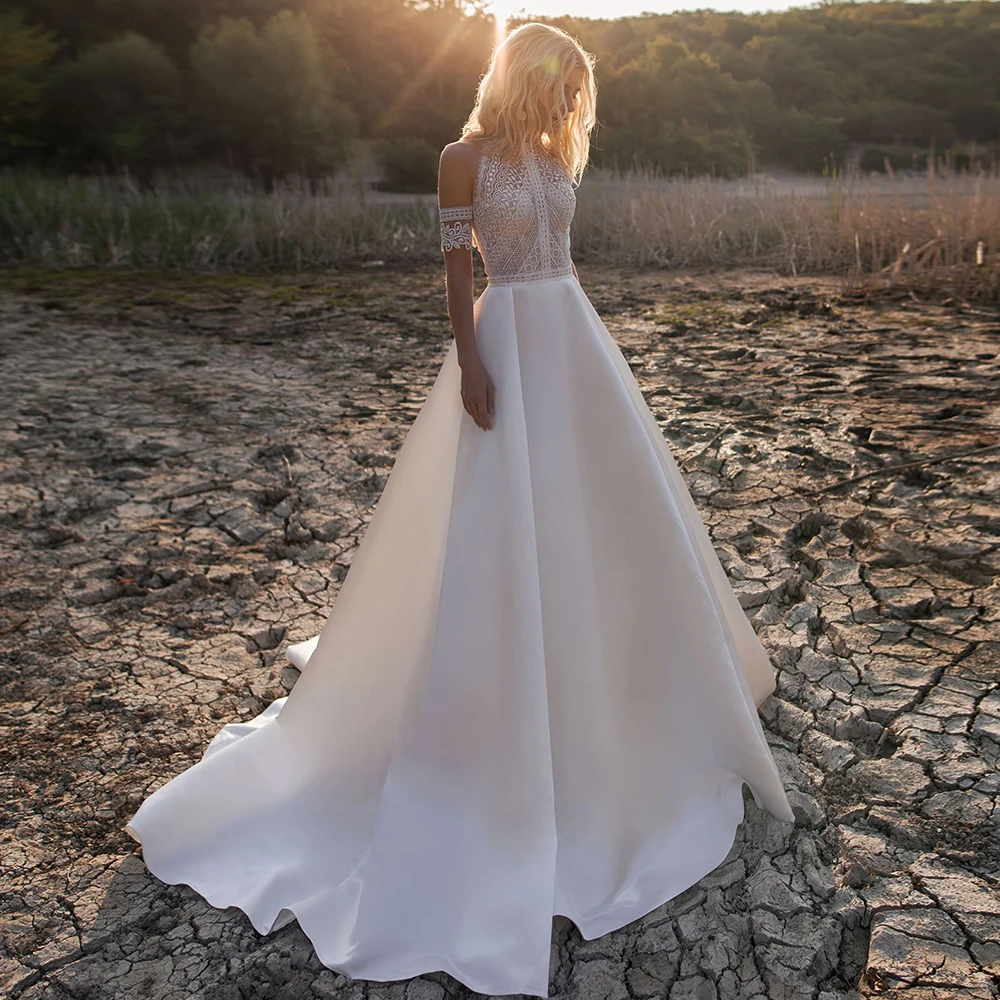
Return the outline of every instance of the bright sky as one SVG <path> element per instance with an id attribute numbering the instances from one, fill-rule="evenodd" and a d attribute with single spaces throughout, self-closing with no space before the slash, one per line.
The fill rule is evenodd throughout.
<path id="1" fill-rule="evenodd" d="M 497 16 L 504 17 L 522 13 L 550 16 L 569 14 L 580 17 L 611 18 L 636 15 L 646 11 L 656 13 L 667 13 L 680 10 L 692 10 L 710 8 L 722 11 L 739 11 L 745 13 L 767 10 L 783 10 L 795 6 L 808 6 L 808 2 L 796 2 L 792 0 L 530 0 L 494 0 L 490 7 Z"/>

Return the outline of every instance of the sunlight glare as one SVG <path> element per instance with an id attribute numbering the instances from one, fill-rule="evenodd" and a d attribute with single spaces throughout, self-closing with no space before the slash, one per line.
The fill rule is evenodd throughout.
<path id="1" fill-rule="evenodd" d="M 493 0 L 487 6 L 487 10 L 494 16 L 496 23 L 496 36 L 495 40 L 498 45 L 505 35 L 507 21 L 512 17 L 518 15 L 525 15 L 526 11 L 525 4 L 516 0 Z"/>

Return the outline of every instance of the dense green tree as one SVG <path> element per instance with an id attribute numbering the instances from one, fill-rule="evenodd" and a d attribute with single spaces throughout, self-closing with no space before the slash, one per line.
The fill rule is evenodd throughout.
<path id="1" fill-rule="evenodd" d="M 730 176 L 746 172 L 754 162 L 756 149 L 747 132 L 748 103 L 737 80 L 725 73 L 705 54 L 696 55 L 684 44 L 661 35 L 649 43 L 645 53 L 611 76 L 606 85 L 608 113 L 603 118 L 605 128 L 597 161 L 651 165 L 670 172 L 705 173 Z M 752 97 L 769 99 L 757 89 Z"/>
<path id="2" fill-rule="evenodd" d="M 319 31 L 341 58 L 340 83 L 358 115 L 362 135 L 377 138 L 418 137 L 438 147 L 453 139 L 471 109 L 475 90 L 490 54 L 495 22 L 459 0 L 428 0 L 418 3 L 389 0 L 310 0 L 308 10 Z"/>
<path id="3" fill-rule="evenodd" d="M 351 132 L 369 140 L 420 141 L 436 149 L 458 135 L 489 54 L 495 26 L 484 4 L 459 0 L 87 0 L 14 0 L 25 15 L 17 31 L 0 31 L 0 151 L 32 136 L 48 140 L 33 155 L 74 169 L 91 164 L 227 162 L 271 176 L 289 170 L 323 171 L 341 162 Z M 746 15 L 701 10 L 606 20 L 552 18 L 598 56 L 600 88 L 596 163 L 644 163 L 661 169 L 729 174 L 762 165 L 817 170 L 831 157 L 843 161 L 872 149 L 865 162 L 880 163 L 886 150 L 900 162 L 917 162 L 931 147 L 1000 156 L 1000 3 L 988 0 L 830 2 L 781 12 Z M 36 88 L 47 74 L 49 85 L 42 116 L 32 123 Z M 81 94 L 95 103 L 82 109 Z"/>
<path id="4" fill-rule="evenodd" d="M 161 48 L 136 32 L 127 32 L 84 52 L 78 59 L 61 65 L 52 79 L 48 93 L 49 118 L 58 136 L 61 163 L 72 167 L 104 165 L 116 169 L 131 167 L 143 175 L 159 163 L 172 162 L 173 140 L 181 99 L 181 81 L 178 69 Z"/>
<path id="5" fill-rule="evenodd" d="M 761 144 L 760 164 L 772 167 L 784 167 L 806 172 L 818 172 L 828 163 L 842 163 L 846 152 L 846 144 L 840 129 L 841 122 L 839 118 L 819 115 L 791 107 L 757 123 L 753 133 Z"/>
<path id="6" fill-rule="evenodd" d="M 76 57 L 88 49 L 128 31 L 134 31 L 156 41 L 177 62 L 181 61 L 190 45 L 202 29 L 224 17 L 246 17 L 256 25 L 262 24 L 283 9 L 297 9 L 302 5 L 295 0 L 88 0 L 84 5 L 78 0 L 18 0 L 18 5 L 30 20 L 47 26 L 65 40 L 67 54 Z"/>
<path id="7" fill-rule="evenodd" d="M 239 168 L 259 170 L 266 178 L 297 171 L 313 175 L 332 169 L 344 160 L 355 125 L 353 114 L 334 98 L 332 72 L 313 23 L 306 15 L 283 10 L 258 29 L 250 20 L 225 18 L 202 32 L 191 49 L 191 64 L 194 75 L 195 112 Z"/>
<path id="8" fill-rule="evenodd" d="M 7 159 L 35 143 L 30 130 L 40 114 L 42 67 L 56 54 L 57 46 L 52 35 L 43 29 L 27 23 L 20 11 L 0 11 L 0 160 Z"/>

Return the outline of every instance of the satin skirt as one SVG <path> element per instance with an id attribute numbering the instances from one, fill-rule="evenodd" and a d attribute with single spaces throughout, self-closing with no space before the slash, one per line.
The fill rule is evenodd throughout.
<path id="1" fill-rule="evenodd" d="M 262 934 L 296 918 L 324 964 L 353 978 L 394 981 L 441 969 L 480 993 L 548 996 L 552 916 L 565 914 L 588 940 L 628 924 L 691 886 L 726 858 L 744 814 L 742 785 L 779 821 L 795 821 L 756 710 L 775 685 L 773 668 L 737 600 L 674 460 L 624 358 L 574 276 L 529 283 L 488 286 L 475 303 L 477 343 L 496 388 L 493 428 L 483 431 L 463 409 L 454 341 L 399 454 L 321 635 L 287 650 L 302 674 L 292 691 L 251 721 L 223 726 L 200 761 L 148 796 L 125 829 L 142 844 L 146 867 L 164 882 L 189 884 L 215 907 L 239 906 Z"/>

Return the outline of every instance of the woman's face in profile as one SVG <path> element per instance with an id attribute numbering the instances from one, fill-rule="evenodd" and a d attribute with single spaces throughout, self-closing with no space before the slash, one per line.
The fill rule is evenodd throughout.
<path id="1" fill-rule="evenodd" d="M 560 79 L 556 78 L 546 90 L 542 99 L 546 106 L 542 117 L 550 119 L 554 131 L 560 129 L 565 119 L 576 109 L 584 79 L 583 69 L 576 65 L 570 72 Z"/>

